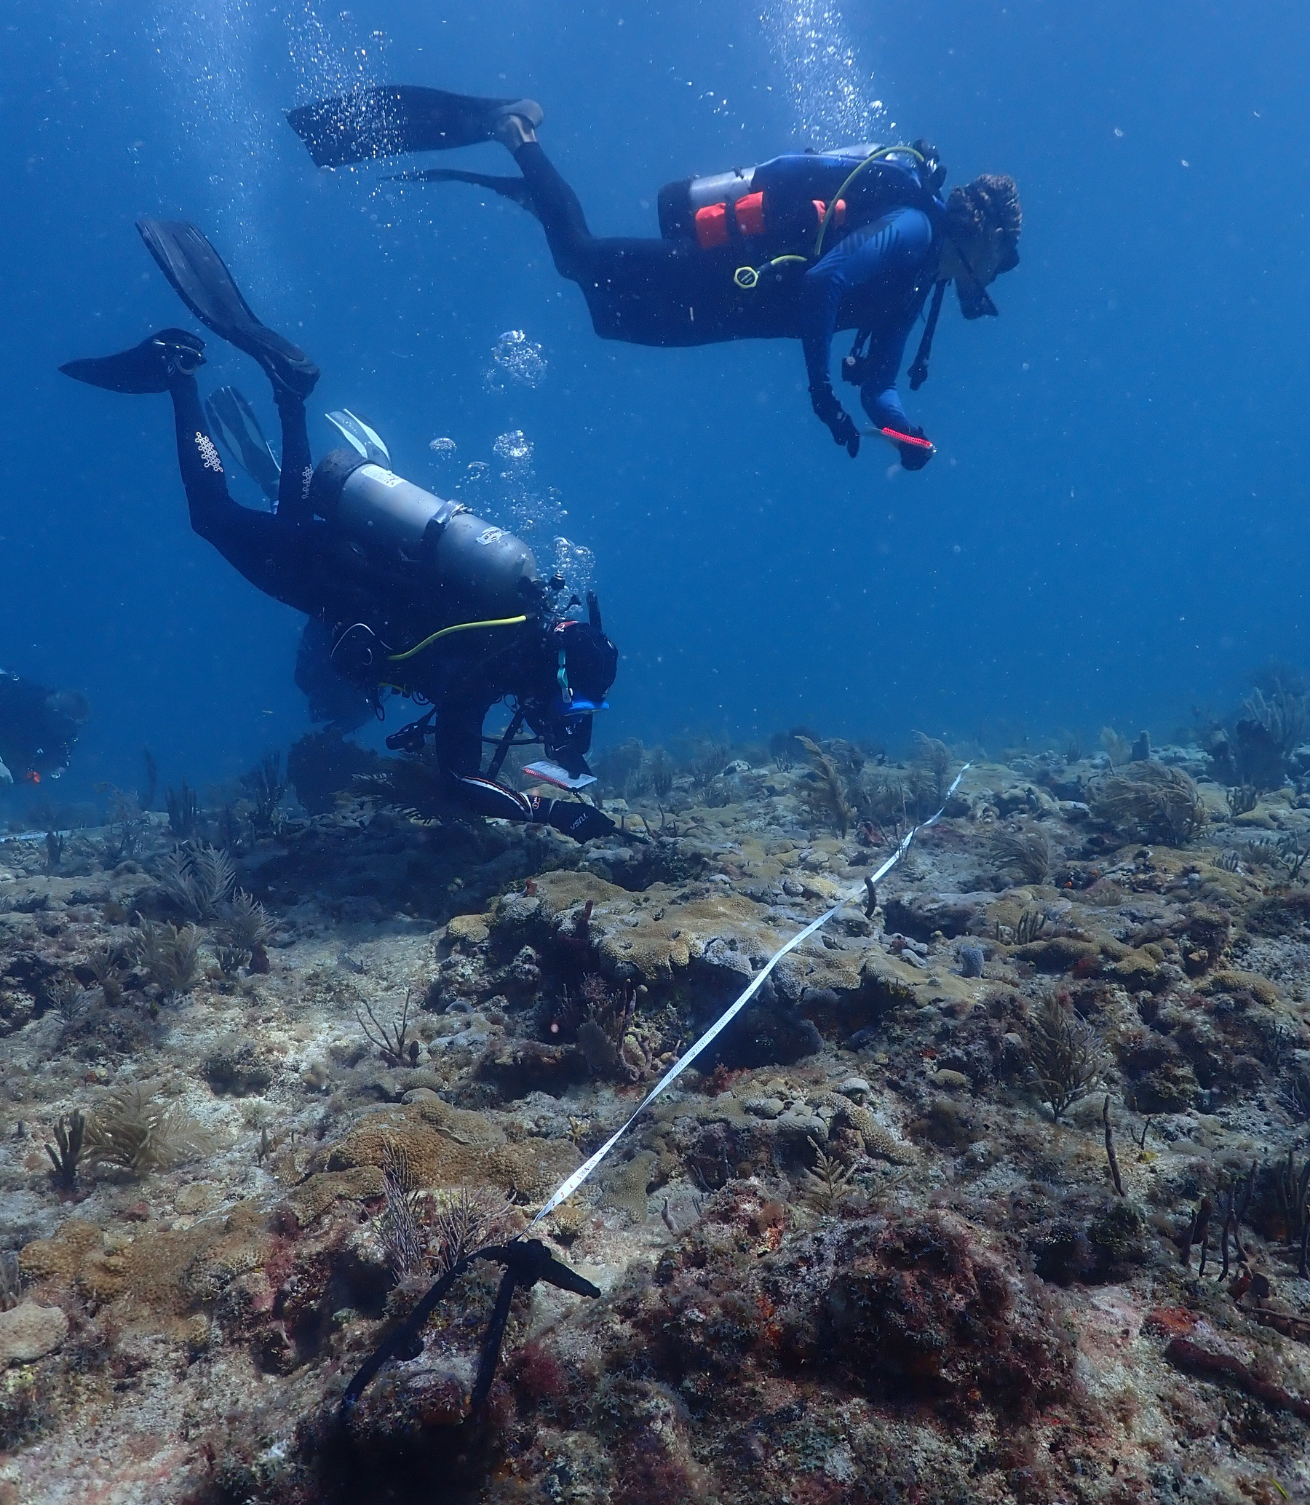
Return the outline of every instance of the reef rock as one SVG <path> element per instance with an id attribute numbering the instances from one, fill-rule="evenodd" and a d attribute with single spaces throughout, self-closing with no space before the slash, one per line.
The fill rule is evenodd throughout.
<path id="1" fill-rule="evenodd" d="M 55 1351 L 62 1345 L 69 1331 L 69 1321 L 62 1309 L 56 1306 L 43 1306 L 29 1300 L 10 1310 L 0 1312 L 0 1366 L 33 1361 Z"/>

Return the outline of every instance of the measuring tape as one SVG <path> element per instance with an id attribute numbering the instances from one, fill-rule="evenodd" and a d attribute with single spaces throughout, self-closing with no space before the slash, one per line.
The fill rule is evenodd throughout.
<path id="1" fill-rule="evenodd" d="M 558 1207 L 585 1183 L 636 1121 L 722 1032 L 755 995 L 781 959 L 794 950 L 848 905 L 862 899 L 905 855 L 918 832 L 937 824 L 970 765 L 966 762 L 949 787 L 942 806 L 932 817 L 909 830 L 890 857 L 873 873 L 850 891 L 821 916 L 808 924 L 777 951 L 754 977 L 742 993 L 715 1022 L 668 1071 L 619 1129 L 581 1166 L 562 1182 L 534 1218 L 528 1232 Z"/>

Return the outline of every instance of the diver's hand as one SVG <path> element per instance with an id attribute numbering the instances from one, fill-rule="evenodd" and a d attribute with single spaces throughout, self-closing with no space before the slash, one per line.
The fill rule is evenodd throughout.
<path id="1" fill-rule="evenodd" d="M 845 411 L 840 411 L 837 421 L 829 425 L 835 442 L 840 446 L 845 447 L 852 460 L 858 456 L 860 444 L 860 434 L 852 418 Z"/>
<path id="2" fill-rule="evenodd" d="M 920 445 L 900 444 L 898 446 L 902 468 L 908 471 L 918 471 L 925 467 L 935 451 L 931 448 Z M 904 431 L 911 437 L 921 439 L 926 437 L 922 428 L 918 426 L 910 426 Z"/>
<path id="3" fill-rule="evenodd" d="M 830 384 L 810 388 L 813 409 L 816 415 L 829 429 L 836 444 L 847 449 L 848 454 L 854 459 L 858 454 L 860 443 L 860 434 L 853 421 L 841 406 Z"/>
<path id="4" fill-rule="evenodd" d="M 593 805 L 565 800 L 553 800 L 546 821 L 555 829 L 581 843 L 607 835 L 616 830 L 616 823 Z"/>

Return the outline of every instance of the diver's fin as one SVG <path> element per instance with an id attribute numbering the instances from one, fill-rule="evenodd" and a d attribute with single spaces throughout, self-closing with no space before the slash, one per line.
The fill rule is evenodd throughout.
<path id="1" fill-rule="evenodd" d="M 234 387 L 226 386 L 215 390 L 205 401 L 205 412 L 211 429 L 236 461 L 259 486 L 269 500 L 276 506 L 281 468 L 251 406 L 240 391 Z"/>
<path id="2" fill-rule="evenodd" d="M 62 373 L 82 382 L 108 390 L 133 394 L 166 392 L 178 376 L 191 375 L 204 362 L 204 342 L 197 336 L 181 329 L 169 328 L 156 333 L 129 350 L 105 357 L 74 360 L 58 367 Z"/>
<path id="3" fill-rule="evenodd" d="M 194 224 L 144 218 L 136 225 L 148 249 L 186 306 L 215 333 L 260 362 L 276 389 L 306 398 L 317 383 L 320 374 L 316 365 L 296 346 L 261 323 L 250 308 L 215 249 Z"/>
<path id="4" fill-rule="evenodd" d="M 527 180 L 519 176 L 496 176 L 455 169 L 433 168 L 424 170 L 415 170 L 391 176 L 387 181 L 414 182 L 458 182 L 485 188 L 511 200 L 535 215 L 536 209 Z"/>
<path id="5" fill-rule="evenodd" d="M 325 415 L 329 422 L 337 428 L 349 444 L 368 462 L 390 468 L 391 458 L 385 442 L 370 424 L 349 410 L 336 410 Z"/>
<path id="6" fill-rule="evenodd" d="M 494 140 L 498 123 L 509 115 L 518 115 L 534 127 L 542 124 L 542 109 L 532 100 L 465 96 L 420 86 L 390 85 L 356 89 L 350 93 L 300 107 L 288 112 L 288 121 L 307 146 L 316 165 L 333 167 L 413 152 L 450 149 Z"/>

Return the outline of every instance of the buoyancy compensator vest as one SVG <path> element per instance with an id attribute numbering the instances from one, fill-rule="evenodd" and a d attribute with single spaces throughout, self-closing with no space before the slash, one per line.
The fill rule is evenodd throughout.
<path id="1" fill-rule="evenodd" d="M 794 254 L 809 260 L 820 255 L 830 227 L 855 227 L 898 205 L 935 209 L 934 193 L 943 176 L 936 161 L 915 147 L 859 143 L 820 153 L 788 154 L 751 167 L 669 183 L 660 189 L 657 202 L 661 234 L 665 239 L 691 241 L 708 252 L 735 242 L 771 255 Z"/>

